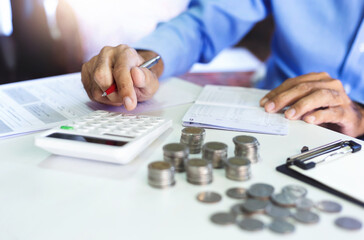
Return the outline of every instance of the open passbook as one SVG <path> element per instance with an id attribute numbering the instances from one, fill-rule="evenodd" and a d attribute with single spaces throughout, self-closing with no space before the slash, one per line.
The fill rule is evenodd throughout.
<path id="1" fill-rule="evenodd" d="M 183 117 L 183 126 L 196 126 L 229 130 L 284 135 L 288 134 L 288 120 L 284 118 L 283 114 L 271 114 L 266 112 L 263 108 L 259 106 L 259 101 L 268 92 L 265 90 L 239 87 L 223 86 L 207 85 L 203 89 L 198 98 Z"/>

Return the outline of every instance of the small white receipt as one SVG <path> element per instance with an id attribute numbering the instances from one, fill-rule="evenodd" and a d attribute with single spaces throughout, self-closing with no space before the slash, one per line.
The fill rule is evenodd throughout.
<path id="1" fill-rule="evenodd" d="M 92 111 L 101 109 L 110 111 L 130 113 L 134 114 L 148 112 L 172 106 L 193 102 L 201 91 L 201 87 L 177 78 L 166 79 L 161 84 L 159 89 L 152 99 L 138 104 L 137 108 L 133 111 L 129 112 L 123 107 L 113 107 L 93 102 L 90 101 L 82 85 L 80 73 L 59 76 L 16 83 L 0 85 L 0 138 L 36 131 L 42 130 L 58 126 L 72 119 L 76 119 L 89 113 Z"/>
<path id="2" fill-rule="evenodd" d="M 0 137 L 8 136 L 45 129 L 53 127 L 68 120 L 83 116 L 93 110 L 85 104 L 89 101 L 89 99 L 83 88 L 79 74 L 71 74 L 60 77 L 53 77 L 16 83 L 3 85 L 0 88 Z"/>

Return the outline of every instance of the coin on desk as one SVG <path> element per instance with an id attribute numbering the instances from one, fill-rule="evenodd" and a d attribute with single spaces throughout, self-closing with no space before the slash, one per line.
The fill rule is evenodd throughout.
<path id="1" fill-rule="evenodd" d="M 274 190 L 274 188 L 272 185 L 261 183 L 258 183 L 251 185 L 247 192 L 249 196 L 253 197 L 251 198 L 265 199 L 269 199 L 269 197 L 273 194 Z"/>
<path id="2" fill-rule="evenodd" d="M 221 195 L 215 192 L 202 192 L 197 195 L 197 200 L 204 203 L 216 203 L 220 201 L 221 201 L 222 198 Z"/>
<path id="3" fill-rule="evenodd" d="M 265 213 L 269 216 L 275 219 L 281 219 L 289 217 L 291 215 L 291 211 L 287 208 L 282 207 L 278 206 L 275 205 L 270 203 L 270 204 L 267 205 L 265 209 Z"/>
<path id="4" fill-rule="evenodd" d="M 234 205 L 230 208 L 230 212 L 236 217 L 239 216 L 244 215 L 243 208 L 242 210 L 242 205 L 243 204 L 239 203 Z"/>
<path id="5" fill-rule="evenodd" d="M 341 205 L 337 203 L 332 201 L 324 200 L 325 201 L 321 201 L 317 203 L 316 203 L 315 207 L 321 211 L 323 212 L 332 213 L 337 213 L 341 212 L 342 208 L 342 206 Z"/>
<path id="6" fill-rule="evenodd" d="M 310 224 L 318 223 L 320 219 L 318 214 L 317 216 L 317 214 L 310 211 L 304 210 L 297 210 L 293 215 L 292 214 L 293 218 L 299 222 L 303 223 Z"/>
<path id="7" fill-rule="evenodd" d="M 242 208 L 246 213 L 251 214 L 260 213 L 264 213 L 264 209 L 265 209 L 269 202 L 264 200 L 256 199 L 248 199 L 243 203 L 242 204 Z"/>
<path id="8" fill-rule="evenodd" d="M 247 197 L 246 191 L 248 191 L 244 188 L 238 187 L 234 188 L 231 188 L 226 191 L 226 195 L 230 197 L 230 198 L 239 199 L 246 199 Z"/>
<path id="9" fill-rule="evenodd" d="M 305 197 L 307 195 L 307 191 L 304 187 L 296 185 L 288 185 L 282 188 L 282 193 L 283 193 L 291 197 L 296 199 Z"/>
<path id="10" fill-rule="evenodd" d="M 291 233 L 295 231 L 295 226 L 292 224 L 286 221 L 279 219 L 274 219 L 270 225 L 269 224 L 269 229 L 274 232 L 276 233 L 285 234 Z"/>
<path id="11" fill-rule="evenodd" d="M 245 218 L 237 222 L 238 225 L 241 229 L 249 231 L 256 231 L 263 230 L 264 228 L 264 223 L 261 221 L 257 219 L 251 218 Z"/>
<path id="12" fill-rule="evenodd" d="M 362 223 L 358 220 L 354 218 L 348 217 L 340 217 L 335 220 L 335 224 L 339 227 L 348 230 L 360 230 L 362 227 Z"/>
<path id="13" fill-rule="evenodd" d="M 296 208 L 299 209 L 304 210 L 308 210 L 312 209 L 315 205 L 315 203 L 310 199 L 304 197 L 302 198 L 298 198 L 295 202 Z"/>
<path id="14" fill-rule="evenodd" d="M 290 197 L 290 196 L 283 193 L 279 193 L 277 194 L 273 194 L 271 197 L 272 202 L 273 202 L 278 205 L 284 207 L 294 207 L 295 205 L 295 199 Z"/>
<path id="15" fill-rule="evenodd" d="M 235 217 L 232 213 L 218 212 L 220 213 L 216 213 L 211 216 L 210 219 L 213 223 L 220 225 L 230 225 L 235 223 Z"/>

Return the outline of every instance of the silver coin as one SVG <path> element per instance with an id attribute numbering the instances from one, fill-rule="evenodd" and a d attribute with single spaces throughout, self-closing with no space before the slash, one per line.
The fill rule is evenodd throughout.
<path id="1" fill-rule="evenodd" d="M 205 149 L 203 150 L 210 151 L 225 151 L 223 152 L 227 151 L 228 146 L 224 143 L 218 142 L 209 142 L 205 143 L 203 147 Z"/>
<path id="2" fill-rule="evenodd" d="M 211 221 L 216 224 L 221 225 L 227 225 L 234 224 L 235 222 L 235 216 L 233 214 L 229 213 L 220 212 L 220 213 L 213 214 L 210 218 Z"/>
<path id="3" fill-rule="evenodd" d="M 238 226 L 242 229 L 249 231 L 256 231 L 263 230 L 264 228 L 264 223 L 261 221 L 257 219 L 249 218 L 245 218 L 240 221 L 237 222 Z"/>
<path id="4" fill-rule="evenodd" d="M 273 193 L 274 191 L 274 187 L 268 184 L 260 183 L 256 183 L 258 184 L 254 184 L 247 190 L 248 195 L 254 198 L 264 199 L 268 199 Z"/>
<path id="5" fill-rule="evenodd" d="M 309 210 L 313 208 L 315 205 L 313 201 L 307 198 L 298 198 L 297 200 L 296 198 L 295 204 L 297 209 L 305 210 Z"/>
<path id="6" fill-rule="evenodd" d="M 273 202 L 278 205 L 284 207 L 294 207 L 295 205 L 295 199 L 291 198 L 287 195 L 282 193 L 277 193 L 279 194 L 273 194 L 271 197 L 272 202 Z"/>
<path id="7" fill-rule="evenodd" d="M 298 210 L 292 215 L 294 219 L 302 223 L 311 224 L 318 223 L 320 219 L 318 214 L 317 216 L 317 214 L 310 211 L 304 210 Z"/>
<path id="8" fill-rule="evenodd" d="M 187 127 L 183 129 L 182 128 L 182 133 L 188 135 L 194 135 L 192 136 L 196 135 L 198 136 L 203 135 L 205 134 L 205 130 L 204 128 L 194 127 Z"/>
<path id="9" fill-rule="evenodd" d="M 245 199 L 247 198 L 246 189 L 244 188 L 237 187 L 235 188 L 231 188 L 226 191 L 226 195 L 230 197 L 230 198 L 239 199 Z"/>
<path id="10" fill-rule="evenodd" d="M 337 213 L 341 212 L 342 208 L 342 206 L 341 205 L 337 203 L 332 201 L 324 200 L 325 201 L 321 201 L 317 203 L 316 203 L 315 207 L 321 211 L 331 213 Z"/>
<path id="11" fill-rule="evenodd" d="M 244 213 L 242 208 L 242 204 L 238 203 L 240 204 L 236 204 L 234 205 L 230 208 L 230 212 L 235 216 L 243 215 Z"/>
<path id="12" fill-rule="evenodd" d="M 291 233 L 295 231 L 295 226 L 292 224 L 286 221 L 278 219 L 276 219 L 269 225 L 269 229 L 274 232 L 276 233 L 285 234 Z"/>
<path id="13" fill-rule="evenodd" d="M 340 217 L 335 220 L 335 224 L 339 227 L 348 230 L 360 230 L 362 227 L 362 223 L 358 220 L 354 218 L 348 217 Z"/>
<path id="14" fill-rule="evenodd" d="M 263 213 L 265 209 L 269 202 L 267 201 L 262 200 L 258 199 L 247 199 L 242 205 L 242 209 L 249 214 L 258 213 Z"/>
<path id="15" fill-rule="evenodd" d="M 197 200 L 204 203 L 216 203 L 220 201 L 221 201 L 222 197 L 220 194 L 213 192 L 202 192 L 197 195 Z"/>
<path id="16" fill-rule="evenodd" d="M 294 198 L 296 199 L 305 197 L 307 195 L 307 191 L 304 187 L 296 185 L 288 185 L 282 188 L 282 193 L 286 194 L 292 198 Z"/>
<path id="17" fill-rule="evenodd" d="M 234 143 L 240 145 L 259 145 L 259 144 L 258 140 L 254 137 L 245 135 L 241 135 L 234 137 L 233 140 Z"/>
<path id="18" fill-rule="evenodd" d="M 265 213 L 269 216 L 276 219 L 281 219 L 289 217 L 291 215 L 291 211 L 287 208 L 280 207 L 273 204 L 268 204 L 265 209 Z"/>

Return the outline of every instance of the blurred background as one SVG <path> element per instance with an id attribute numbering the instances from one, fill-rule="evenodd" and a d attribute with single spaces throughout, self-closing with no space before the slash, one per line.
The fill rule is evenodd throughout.
<path id="1" fill-rule="evenodd" d="M 87 0 L 0 0 L 0 84 L 75 72 L 79 72 L 83 63 L 87 61 L 101 50 L 103 46 L 115 46 L 122 43 L 131 44 L 151 32 L 159 22 L 167 21 L 186 9 L 190 0 Z M 270 55 L 270 41 L 274 26 L 272 16 L 263 21 L 257 24 L 252 30 L 236 47 L 245 47 L 261 61 L 265 61 Z M 236 74 L 228 73 L 222 75 L 214 74 L 207 76 L 214 78 L 244 78 L 249 82 L 255 70 L 245 73 Z M 183 75 L 184 78 L 194 81 L 208 75 L 204 74 L 200 75 Z"/>

